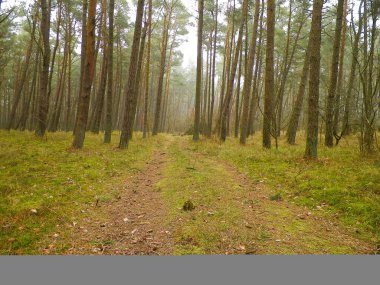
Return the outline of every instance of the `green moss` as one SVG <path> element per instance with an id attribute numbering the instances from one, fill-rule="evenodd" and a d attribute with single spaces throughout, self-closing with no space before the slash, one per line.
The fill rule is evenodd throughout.
<path id="1" fill-rule="evenodd" d="M 312 162 L 303 159 L 304 150 L 303 137 L 299 138 L 300 145 L 296 146 L 287 145 L 284 138 L 280 141 L 279 150 L 265 150 L 256 142 L 261 142 L 261 137 L 257 135 L 249 140 L 248 146 L 242 147 L 236 139 L 231 139 L 222 147 L 218 143 L 210 141 L 202 141 L 197 147 L 197 151 L 220 160 L 224 160 L 237 167 L 255 181 L 264 181 L 276 192 L 283 193 L 299 205 L 314 208 L 323 204 L 328 205 L 324 209 L 326 213 L 334 214 L 339 213 L 340 220 L 350 227 L 361 228 L 362 232 L 371 232 L 375 239 L 380 239 L 380 178 L 379 155 L 372 157 L 362 157 L 357 149 L 357 143 L 355 138 L 348 138 L 338 147 L 331 149 L 320 146 L 318 161 Z"/>
<path id="2" fill-rule="evenodd" d="M 121 151 L 116 148 L 118 136 L 113 137 L 114 144 L 106 145 L 102 143 L 102 136 L 87 134 L 84 149 L 79 151 L 70 150 L 72 136 L 67 133 L 48 134 L 47 139 L 38 139 L 33 133 L 9 132 L 0 131 L 0 254 L 40 254 L 45 239 L 56 230 L 57 224 L 62 232 L 66 225 L 72 223 L 73 217 L 81 217 L 81 210 L 95 203 L 97 199 L 101 202 L 110 201 L 115 197 L 123 180 L 137 170 L 142 168 L 153 152 L 163 142 L 163 137 L 152 138 L 144 142 L 138 133 L 127 151 Z M 36 215 L 32 213 L 32 209 L 37 211 Z"/>
<path id="3" fill-rule="evenodd" d="M 194 254 L 207 254 L 220 253 L 230 245 L 232 238 L 236 241 L 245 239 L 244 233 L 240 230 L 242 221 L 244 217 L 240 207 L 234 199 L 242 191 L 232 176 L 222 166 L 207 158 L 197 156 L 195 150 L 197 146 L 186 139 L 176 140 L 169 150 L 170 161 L 165 171 L 165 178 L 156 185 L 160 188 L 169 208 L 169 223 L 181 219 L 180 226 L 174 234 L 177 240 L 175 254 L 181 255 Z M 182 210 L 184 202 L 190 199 L 196 207 L 192 212 L 186 212 Z"/>

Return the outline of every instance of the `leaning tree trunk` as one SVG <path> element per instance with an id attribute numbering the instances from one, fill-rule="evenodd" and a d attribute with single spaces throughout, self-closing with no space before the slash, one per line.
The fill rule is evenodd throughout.
<path id="1" fill-rule="evenodd" d="M 237 67 L 240 54 L 240 50 L 242 49 L 242 41 L 244 30 L 244 26 L 246 21 L 248 10 L 248 0 L 244 0 L 243 5 L 243 17 L 241 21 L 239 32 L 238 39 L 235 51 L 233 63 L 231 68 L 231 72 L 227 88 L 226 98 L 225 98 L 222 112 L 221 121 L 221 129 L 220 138 L 222 141 L 226 141 L 228 130 L 227 132 L 228 124 L 228 119 L 230 110 L 231 102 L 233 94 L 234 82 L 236 75 Z"/>
<path id="2" fill-rule="evenodd" d="M 13 125 L 15 118 L 17 107 L 18 107 L 21 96 L 26 79 L 30 63 L 30 60 L 34 45 L 35 37 L 36 24 L 36 20 L 34 16 L 33 18 L 32 29 L 31 33 L 31 37 L 27 50 L 21 78 L 15 89 L 14 101 L 9 118 L 7 126 L 7 130 L 10 130 L 13 126 Z"/>
<path id="3" fill-rule="evenodd" d="M 135 27 L 132 47 L 129 70 L 128 81 L 126 90 L 125 95 L 126 95 L 125 106 L 124 120 L 123 120 L 121 137 L 120 138 L 119 148 L 123 149 L 127 148 L 128 144 L 128 133 L 129 121 L 128 121 L 130 114 L 127 113 L 128 105 L 130 104 L 130 100 L 136 95 L 134 93 L 136 89 L 135 84 L 136 86 L 136 81 L 138 65 L 139 54 L 140 46 L 140 40 L 142 28 L 142 24 L 144 9 L 144 0 L 139 0 L 136 13 Z"/>

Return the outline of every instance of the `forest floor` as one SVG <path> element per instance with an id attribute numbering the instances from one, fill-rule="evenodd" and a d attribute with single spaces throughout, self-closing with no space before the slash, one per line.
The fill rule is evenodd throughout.
<path id="1" fill-rule="evenodd" d="M 141 255 L 234 254 L 373 254 L 379 252 L 380 192 L 380 156 L 361 158 L 353 148 L 354 142 L 349 140 L 334 150 L 321 149 L 320 159 L 315 162 L 302 160 L 302 146 L 289 147 L 281 142 L 279 150 L 267 151 L 258 146 L 259 137 L 253 138 L 246 147 L 241 147 L 236 140 L 231 139 L 225 145 L 209 139 L 194 144 L 190 137 L 162 135 L 144 141 L 137 135 L 128 151 L 117 150 L 115 145 L 106 146 L 101 144 L 101 136 L 88 135 L 84 151 L 74 151 L 69 148 L 71 135 L 61 133 L 48 136 L 46 140 L 39 140 L 29 133 L 3 132 L 0 144 L 0 254 Z M 192 211 L 183 211 L 185 201 L 191 201 L 195 207 Z"/>

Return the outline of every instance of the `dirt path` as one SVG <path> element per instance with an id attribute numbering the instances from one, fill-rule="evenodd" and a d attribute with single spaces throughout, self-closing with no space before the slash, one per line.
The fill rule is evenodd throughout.
<path id="1" fill-rule="evenodd" d="M 341 227 L 337 220 L 328 218 L 322 213 L 326 205 L 321 205 L 318 210 L 312 211 L 309 209 L 300 207 L 287 200 L 271 201 L 270 197 L 274 194 L 266 185 L 264 180 L 259 183 L 254 183 L 248 178 L 234 167 L 223 162 L 224 167 L 236 180 L 243 189 L 245 194 L 242 198 L 241 206 L 244 210 L 246 221 L 246 227 L 252 229 L 252 235 L 253 241 L 250 247 L 250 251 L 256 254 L 367 254 L 374 253 L 374 245 L 365 242 L 354 237 L 348 230 Z"/>
<path id="2" fill-rule="evenodd" d="M 324 204 L 316 212 L 297 206 L 291 200 L 271 201 L 272 191 L 263 181 L 253 182 L 237 169 L 229 164 L 214 157 L 205 156 L 189 146 L 188 138 L 168 137 L 165 146 L 155 152 L 145 168 L 127 181 L 117 200 L 99 204 L 93 213 L 73 227 L 71 247 L 66 254 L 145 255 L 200 254 L 346 254 L 373 253 L 374 246 L 355 237 L 353 233 L 341 227 L 337 221 L 324 215 Z M 181 211 L 182 203 L 188 198 L 192 199 L 197 207 L 191 212 Z"/>
<path id="3" fill-rule="evenodd" d="M 187 150 L 187 155 L 196 161 L 196 168 L 199 173 L 211 171 L 208 165 L 212 165 L 212 177 L 216 180 L 220 180 L 219 184 L 209 180 L 204 185 L 216 188 L 218 191 L 209 209 L 218 209 L 219 213 L 205 219 L 207 224 L 218 216 L 222 216 L 229 223 L 229 227 L 239 233 L 230 233 L 230 237 L 226 237 L 226 232 L 219 232 L 220 238 L 229 241 L 229 245 L 224 244 L 218 253 L 225 254 L 338 254 L 370 254 L 375 252 L 375 245 L 356 238 L 354 230 L 343 228 L 336 218 L 327 216 L 324 212 L 327 205 L 322 205 L 315 210 L 300 207 L 286 198 L 280 201 L 271 201 L 271 197 L 275 193 L 262 181 L 255 183 L 233 166 L 225 162 L 213 157 L 206 156 L 188 147 L 188 143 L 184 140 L 180 149 Z M 228 221 L 228 211 L 233 207 L 239 208 L 242 214 L 237 220 Z M 198 226 L 202 230 L 208 226 Z M 222 222 L 218 220 L 216 224 Z"/>
<path id="4" fill-rule="evenodd" d="M 165 166 L 167 153 L 166 152 L 170 142 L 169 140 L 162 149 L 156 151 L 150 161 L 146 162 L 146 168 L 125 182 L 125 190 L 121 191 L 120 195 L 116 201 L 114 200 L 107 203 L 99 203 L 96 218 L 87 218 L 78 223 L 73 231 L 71 247 L 66 254 L 81 255 L 85 254 L 114 255 L 167 255 L 172 253 L 174 244 L 171 228 L 164 222 L 167 208 L 158 189 L 154 186 L 162 177 L 162 172 Z"/>

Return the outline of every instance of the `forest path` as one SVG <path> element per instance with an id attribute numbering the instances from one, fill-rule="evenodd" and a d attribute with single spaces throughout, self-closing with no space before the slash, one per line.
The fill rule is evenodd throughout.
<path id="1" fill-rule="evenodd" d="M 227 254 L 354 254 L 373 253 L 373 245 L 356 238 L 339 224 L 337 220 L 323 214 L 323 206 L 319 212 L 297 206 L 291 200 L 271 201 L 274 192 L 264 181 L 254 182 L 235 167 L 217 157 L 203 154 L 198 144 L 194 144 L 189 137 L 166 136 L 164 145 L 155 151 L 150 160 L 146 162 L 145 168 L 129 179 L 123 186 L 118 199 L 100 203 L 91 215 L 79 222 L 73 230 L 70 248 L 66 254 L 145 255 Z M 183 211 L 183 203 L 190 200 L 196 208 L 191 211 Z"/>
<path id="2" fill-rule="evenodd" d="M 172 253 L 174 244 L 171 232 L 170 226 L 164 223 L 167 208 L 160 194 L 157 190 L 155 185 L 163 176 L 163 170 L 167 161 L 167 149 L 173 141 L 173 137 L 168 137 L 164 144 L 160 149 L 156 150 L 150 160 L 146 162 L 145 168 L 125 182 L 117 200 L 99 204 L 95 214 L 80 222 L 73 232 L 71 247 L 66 254 L 82 255 L 87 254 L 112 255 L 168 255 Z"/>
<path id="3" fill-rule="evenodd" d="M 167 201 L 171 208 L 171 225 L 175 225 L 174 235 L 177 241 L 176 248 L 176 254 L 318 254 L 365 254 L 374 252 L 374 246 L 355 237 L 340 225 L 337 220 L 323 214 L 323 204 L 319 211 L 313 211 L 296 205 L 289 200 L 271 201 L 274 192 L 262 181 L 255 183 L 233 166 L 217 158 L 204 155 L 197 150 L 198 146 L 192 143 L 189 138 L 182 138 L 178 137 L 170 149 L 169 154 L 170 161 L 165 172 L 165 177 L 159 184 Z M 195 209 L 190 212 L 184 212 L 181 208 L 183 202 L 189 199 L 194 203 Z"/>

